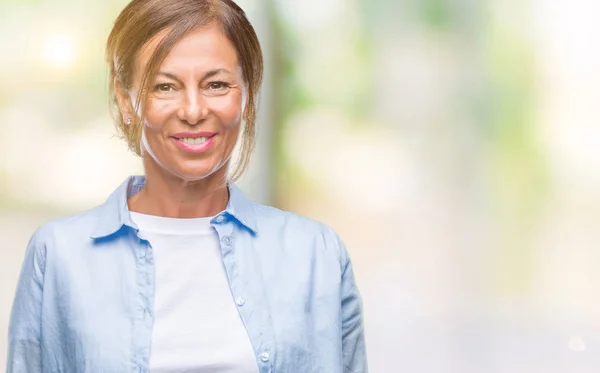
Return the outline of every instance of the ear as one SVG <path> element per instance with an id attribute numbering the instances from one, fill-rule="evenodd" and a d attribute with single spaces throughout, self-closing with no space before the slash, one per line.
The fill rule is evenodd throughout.
<path id="1" fill-rule="evenodd" d="M 126 122 L 128 119 L 133 120 L 134 116 L 134 112 L 133 107 L 129 93 L 123 86 L 118 78 L 114 77 L 114 86 L 115 94 L 117 101 L 122 117 L 123 122 Z"/>
<path id="2" fill-rule="evenodd" d="M 249 102 L 248 91 L 246 87 L 246 86 L 245 82 L 242 86 L 242 96 L 241 105 L 242 118 L 243 120 L 247 120 L 247 109 Z"/>

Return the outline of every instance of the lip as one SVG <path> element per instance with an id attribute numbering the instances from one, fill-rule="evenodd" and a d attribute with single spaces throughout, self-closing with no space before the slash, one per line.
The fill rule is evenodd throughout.
<path id="1" fill-rule="evenodd" d="M 175 135 L 171 136 L 176 146 L 182 150 L 186 152 L 193 153 L 201 153 L 205 152 L 211 148 L 215 140 L 216 134 L 211 132 L 202 132 L 198 133 L 179 133 Z M 186 138 L 198 138 L 201 137 L 207 137 L 208 139 L 204 142 L 200 144 L 194 144 L 192 145 L 184 143 L 181 139 Z"/>
<path id="2" fill-rule="evenodd" d="M 193 132 L 195 133 L 189 132 L 185 132 L 181 133 L 178 133 L 174 135 L 170 136 L 177 139 L 188 138 L 208 137 L 208 138 L 212 137 L 217 134 L 216 133 L 210 132 Z"/>

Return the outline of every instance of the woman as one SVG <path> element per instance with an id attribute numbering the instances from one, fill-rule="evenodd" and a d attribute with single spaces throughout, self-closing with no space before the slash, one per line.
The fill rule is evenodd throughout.
<path id="1" fill-rule="evenodd" d="M 230 0 L 133 0 L 120 14 L 108 39 L 107 53 L 112 79 L 111 89 L 117 126 L 131 148 L 142 158 L 146 177 L 129 177 L 102 205 L 84 213 L 51 221 L 35 231 L 27 249 L 11 317 L 8 372 L 119 372 L 307 373 L 367 372 L 361 304 L 347 251 L 335 233 L 324 225 L 293 214 L 250 202 L 232 182 L 246 167 L 254 139 L 256 105 L 263 67 L 259 42 L 243 11 Z M 232 153 L 243 123 L 240 158 L 231 178 L 227 177 Z"/>

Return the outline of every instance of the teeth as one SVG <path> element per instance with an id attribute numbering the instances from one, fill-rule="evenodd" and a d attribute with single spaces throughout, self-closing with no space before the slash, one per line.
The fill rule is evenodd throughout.
<path id="1" fill-rule="evenodd" d="M 205 137 L 200 137 L 198 138 L 181 138 L 180 141 L 188 145 L 192 145 L 201 144 L 205 142 L 209 138 Z"/>

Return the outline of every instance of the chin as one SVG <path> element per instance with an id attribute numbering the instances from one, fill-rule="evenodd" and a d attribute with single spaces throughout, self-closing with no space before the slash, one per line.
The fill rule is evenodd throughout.
<path id="1" fill-rule="evenodd" d="M 197 166 L 195 167 L 181 167 L 174 173 L 177 175 L 184 181 L 191 182 L 203 180 L 209 178 L 216 178 L 223 177 L 224 172 L 226 169 L 213 166 L 214 167 L 206 166 Z"/>

